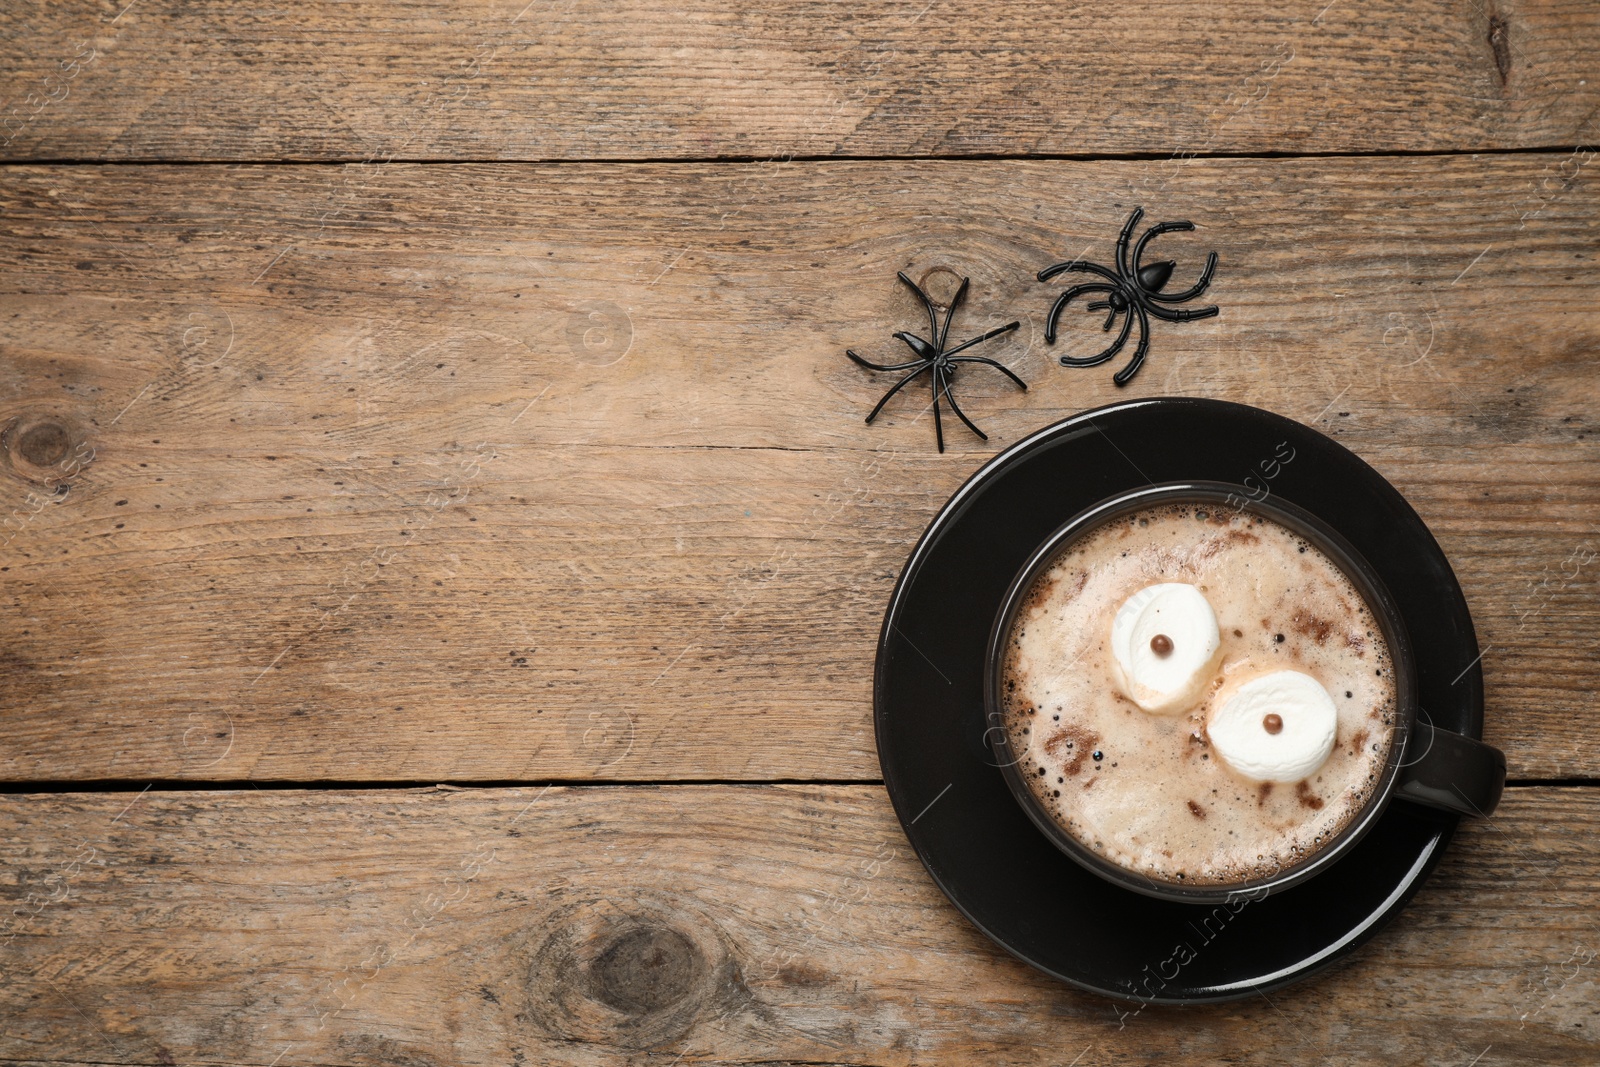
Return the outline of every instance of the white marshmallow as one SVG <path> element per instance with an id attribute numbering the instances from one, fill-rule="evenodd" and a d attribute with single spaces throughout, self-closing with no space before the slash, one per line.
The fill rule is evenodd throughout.
<path id="1" fill-rule="evenodd" d="M 1118 682 L 1126 694 L 1144 711 L 1169 714 L 1186 708 L 1210 679 L 1221 647 L 1218 625 L 1210 603 L 1196 587 L 1183 583 L 1163 583 L 1147 587 L 1131 596 L 1118 611 L 1111 626 L 1111 644 Z M 1151 648 L 1151 640 L 1163 634 L 1172 642 L 1171 652 L 1162 657 Z"/>
<path id="2" fill-rule="evenodd" d="M 1279 670 L 1248 680 L 1214 711 L 1206 729 L 1213 747 L 1231 768 L 1251 780 L 1267 782 L 1293 782 L 1302 780 L 1320 768 L 1333 749 L 1337 725 L 1337 707 L 1323 686 L 1307 674 L 1290 670 Z M 1275 734 L 1268 731 L 1263 722 L 1270 713 L 1281 718 L 1281 730 Z"/>

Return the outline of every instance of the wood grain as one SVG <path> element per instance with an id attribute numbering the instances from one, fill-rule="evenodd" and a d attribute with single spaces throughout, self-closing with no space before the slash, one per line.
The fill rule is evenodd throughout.
<path id="1" fill-rule="evenodd" d="M 909 0 L 867 7 L 827 3 L 749 5 L 738 0 L 468 0 L 464 2 L 315 2 L 285 7 L 203 9 L 177 0 L 19 0 L 0 10 L 0 158 L 128 160 L 670 159 L 1146 153 L 1180 160 L 1197 154 L 1476 150 L 1593 144 L 1600 97 L 1600 13 L 1587 0 L 1400 0 L 1086 5 L 1046 8 L 1020 0 L 969 5 Z"/>
<path id="2" fill-rule="evenodd" d="M 1263 999 L 1180 1009 L 1117 1003 L 1054 983 L 987 942 L 941 895 L 910 851 L 878 787 L 772 785 L 211 793 L 85 794 L 6 797 L 0 807 L 1 894 L 9 899 L 0 1057 L 70 1063 L 441 1064 L 844 1063 L 1155 1064 L 1181 1052 L 1202 1062 L 1383 1064 L 1488 1062 L 1553 1067 L 1596 1062 L 1597 933 L 1591 904 L 1600 888 L 1600 793 L 1593 789 L 1513 788 L 1492 823 L 1465 826 L 1438 872 L 1393 924 L 1331 971 Z"/>
<path id="3" fill-rule="evenodd" d="M 876 778 L 868 690 L 876 632 L 895 575 L 919 532 L 951 492 L 995 450 L 1075 411 L 1131 396 L 1198 394 L 1262 405 L 1334 434 L 1396 483 L 1434 529 L 1460 576 L 1477 623 L 1489 698 L 1488 738 L 1507 749 L 1514 777 L 1593 777 L 1600 532 L 1594 255 L 1600 197 L 1569 155 L 1191 162 L 1158 187 L 1142 162 L 832 163 L 773 169 L 726 165 L 275 167 L 13 167 L 0 174 L 0 428 L 4 428 L 0 776 L 9 779 L 428 780 Z M 1161 241 L 1188 278 L 1206 249 L 1219 249 L 1218 319 L 1158 329 L 1147 368 L 1120 392 L 1107 369 L 1064 370 L 1053 353 L 1096 341 L 1085 316 L 1053 350 L 1039 336 L 1054 288 L 1031 279 L 1040 265 L 1079 254 L 1103 258 L 1132 203 L 1201 227 Z M 974 279 L 956 333 L 1022 317 L 1024 328 L 990 348 L 1034 385 L 1025 395 L 996 376 L 965 376 L 958 388 L 990 443 L 953 426 L 941 457 L 921 400 L 896 400 L 873 427 L 861 421 L 888 383 L 843 358 L 847 344 L 881 358 L 919 314 L 893 276 L 900 268 L 946 289 L 957 271 Z"/>

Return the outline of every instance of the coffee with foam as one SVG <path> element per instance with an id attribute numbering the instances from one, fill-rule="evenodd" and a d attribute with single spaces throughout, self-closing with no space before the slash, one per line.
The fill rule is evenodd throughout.
<path id="1" fill-rule="evenodd" d="M 1020 771 L 1043 808 L 1069 835 L 1106 859 L 1151 880 L 1189 886 L 1223 886 L 1275 875 L 1308 858 L 1339 835 L 1373 796 L 1393 745 L 1397 693 L 1387 645 L 1370 607 L 1338 566 L 1302 536 L 1269 519 L 1202 504 L 1165 504 L 1122 516 L 1082 534 L 1061 548 L 1024 594 L 1003 648 L 1003 722 Z"/>

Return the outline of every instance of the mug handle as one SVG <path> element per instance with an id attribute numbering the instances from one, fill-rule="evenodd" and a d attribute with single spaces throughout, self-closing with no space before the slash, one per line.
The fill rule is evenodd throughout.
<path id="1" fill-rule="evenodd" d="M 1419 757 L 1406 756 L 1395 791 L 1396 796 L 1433 808 L 1468 816 L 1486 817 L 1494 811 L 1501 797 L 1506 777 L 1505 755 L 1498 748 L 1460 734 L 1435 727 L 1424 718 L 1415 720 L 1407 752 L 1415 747 L 1421 750 Z"/>

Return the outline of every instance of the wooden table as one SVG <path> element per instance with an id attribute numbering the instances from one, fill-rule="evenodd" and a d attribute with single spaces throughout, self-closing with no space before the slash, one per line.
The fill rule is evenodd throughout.
<path id="1" fill-rule="evenodd" d="M 0 11 L 0 400 L 1 776 L 0 1058 L 50 1064 L 1145 1064 L 1593 1064 L 1600 1061 L 1600 688 L 1597 187 L 1600 9 L 1587 0 L 1406 0 L 1085 5 L 546 0 L 207 6 L 164 0 L 19 0 Z M 1393 481 L 1426 518 L 1457 569 L 1479 629 L 1491 741 L 1506 750 L 1512 779 L 1499 814 L 1463 828 L 1441 869 L 1395 923 L 1343 964 L 1290 990 L 1229 1005 L 1137 1012 L 1044 979 L 984 939 L 942 897 L 909 849 L 885 797 L 871 732 L 869 682 L 880 613 L 913 540 L 950 493 L 998 449 L 1068 414 L 1120 398 L 1164 394 L 1221 397 L 1268 407 L 1336 436 Z M 1216 248 L 1218 319 L 1158 329 L 1147 367 L 1122 391 L 1109 371 L 1061 369 L 1041 335 L 1053 293 L 1031 273 L 1076 254 L 1103 258 L 1133 205 L 1200 227 L 1161 241 L 1185 278 Z M 873 427 L 862 420 L 887 383 L 843 358 L 846 345 L 883 357 L 917 314 L 898 269 L 944 294 L 957 274 L 973 279 L 962 325 L 1023 324 L 991 348 L 1033 387 L 969 374 L 960 393 L 989 442 L 948 421 L 942 456 L 922 401 L 893 402 Z M 1093 343 L 1084 318 L 1062 344 Z"/>

